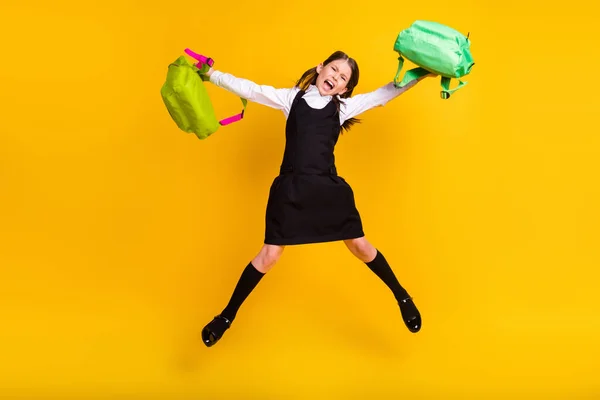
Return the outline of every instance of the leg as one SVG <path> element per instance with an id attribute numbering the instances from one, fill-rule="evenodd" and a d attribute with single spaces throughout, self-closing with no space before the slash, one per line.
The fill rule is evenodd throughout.
<path id="1" fill-rule="evenodd" d="M 421 327 L 421 317 L 419 312 L 408 293 L 400 284 L 384 256 L 364 237 L 354 239 L 344 240 L 345 244 L 351 252 L 354 255 L 368 266 L 388 287 L 392 292 L 399 304 L 405 324 L 410 331 L 414 333 L 419 331 Z"/>
<path id="2" fill-rule="evenodd" d="M 223 334 L 231 325 L 239 309 L 245 300 L 259 283 L 262 278 L 275 264 L 280 258 L 284 248 L 283 246 L 268 245 L 266 243 L 243 271 L 234 290 L 229 302 L 222 312 L 213 319 L 209 324 L 205 326 L 202 332 L 202 336 L 204 344 L 209 347 L 213 345 L 220 339 Z"/>
<path id="3" fill-rule="evenodd" d="M 265 274 L 272 268 L 279 259 L 283 252 L 285 247 L 283 246 L 264 244 L 259 252 L 251 262 L 257 270 Z"/>
<path id="4" fill-rule="evenodd" d="M 375 247 L 364 237 L 354 239 L 344 240 L 345 244 L 352 254 L 360 260 L 365 263 L 371 262 L 377 255 L 377 251 Z"/>
<path id="5" fill-rule="evenodd" d="M 229 302 L 220 315 L 227 318 L 231 322 L 235 319 L 237 312 L 245 300 L 266 273 L 272 268 L 282 255 L 284 247 L 265 244 L 258 253 L 246 267 L 241 276 L 231 297 Z"/>

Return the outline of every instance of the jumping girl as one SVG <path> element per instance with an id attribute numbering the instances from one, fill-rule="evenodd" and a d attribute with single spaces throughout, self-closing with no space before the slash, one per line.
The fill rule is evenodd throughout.
<path id="1" fill-rule="evenodd" d="M 347 130 L 358 121 L 355 117 L 371 108 L 384 105 L 415 85 L 422 77 L 401 88 L 396 88 L 392 82 L 372 92 L 351 97 L 359 79 L 359 70 L 356 61 L 341 51 L 336 51 L 322 63 L 304 73 L 293 88 L 277 88 L 258 84 L 211 68 L 205 73 L 212 83 L 250 101 L 281 110 L 286 117 L 286 143 L 279 174 L 272 183 L 266 208 L 264 244 L 258 253 L 244 268 L 227 306 L 203 328 L 202 337 L 204 344 L 209 347 L 215 344 L 231 326 L 241 305 L 263 277 L 278 261 L 286 245 L 343 241 L 351 253 L 364 263 L 388 286 L 399 305 L 403 320 L 410 332 L 417 333 L 421 328 L 421 316 L 410 295 L 400 284 L 382 253 L 365 238 L 361 218 L 355 204 L 353 191 L 349 185 L 336 171 L 334 149 L 342 129 Z"/>

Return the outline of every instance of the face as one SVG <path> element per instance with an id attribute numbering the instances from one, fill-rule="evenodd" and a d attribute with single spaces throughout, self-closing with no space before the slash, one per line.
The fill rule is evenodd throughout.
<path id="1" fill-rule="evenodd" d="M 346 60 L 336 60 L 324 66 L 320 63 L 317 67 L 318 76 L 316 82 L 316 86 L 322 96 L 332 96 L 345 93 L 347 90 L 347 84 L 350 78 L 352 71 Z"/>

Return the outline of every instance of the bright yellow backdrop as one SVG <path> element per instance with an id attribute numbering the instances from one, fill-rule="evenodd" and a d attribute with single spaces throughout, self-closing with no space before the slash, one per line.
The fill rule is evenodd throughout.
<path id="1" fill-rule="evenodd" d="M 379 2 L 224 1 L 207 4 L 196 1 L 21 2 L 4 0 L 0 8 L 2 115 L 0 122 L 0 397 L 148 399 L 383 399 L 600 398 L 600 302 L 598 291 L 600 205 L 600 132 L 594 112 L 599 112 L 597 10 L 576 1 L 553 8 L 546 2 Z M 423 312 L 423 330 L 415 336 L 406 331 L 389 291 L 340 242 L 290 248 L 244 305 L 233 327 L 216 347 L 207 350 L 199 340 L 200 329 L 225 305 L 242 269 L 261 247 L 267 191 L 282 158 L 285 122 L 281 112 L 250 103 L 245 121 L 222 129 L 205 142 L 178 130 L 167 114 L 159 94 L 169 64 L 188 47 L 215 58 L 219 69 L 265 84 L 288 87 L 305 71 L 339 48 L 357 58 L 362 74 L 356 94 L 374 90 L 392 79 L 398 64 L 392 48 L 397 33 L 416 19 L 433 19 L 469 33 L 476 64 L 466 86 L 446 102 L 439 98 L 439 81 L 429 79 L 384 107 L 362 114 L 363 123 L 341 138 L 336 153 L 339 171 L 353 186 L 369 240 L 383 252 Z M 208 86 L 221 117 L 240 111 L 240 99 L 212 85 Z"/>

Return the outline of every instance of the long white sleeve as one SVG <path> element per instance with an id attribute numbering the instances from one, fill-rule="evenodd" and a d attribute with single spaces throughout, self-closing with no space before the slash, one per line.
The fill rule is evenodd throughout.
<path id="1" fill-rule="evenodd" d="M 346 99 L 340 99 L 346 104 L 341 106 L 340 110 L 342 122 L 351 118 L 355 117 L 364 112 L 375 107 L 383 106 L 403 93 L 415 85 L 419 80 L 415 80 L 400 88 L 395 88 L 393 81 L 369 93 L 359 94 Z"/>
<path id="2" fill-rule="evenodd" d="M 210 82 L 239 96 L 250 101 L 283 111 L 287 117 L 288 115 L 295 95 L 298 91 L 291 88 L 277 88 L 270 86 L 257 84 L 247 79 L 235 77 L 232 74 L 214 70 L 210 77 Z"/>

